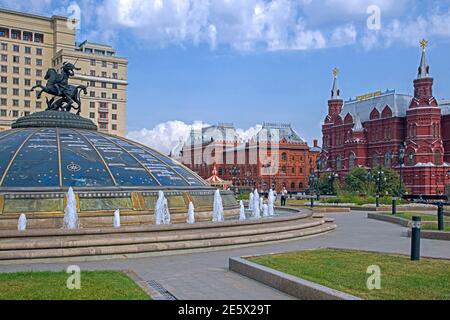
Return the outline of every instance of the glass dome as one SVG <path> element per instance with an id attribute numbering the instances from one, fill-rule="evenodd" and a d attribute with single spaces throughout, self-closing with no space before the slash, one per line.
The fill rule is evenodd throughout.
<path id="1" fill-rule="evenodd" d="M 24 125 L 15 125 L 12 130 L 0 132 L 0 190 L 22 190 L 31 191 L 52 190 L 56 191 L 73 187 L 79 190 L 93 190 L 162 189 L 166 188 L 181 189 L 198 189 L 209 188 L 208 184 L 200 177 L 179 163 L 163 155 L 152 149 L 121 137 L 113 136 L 79 125 L 67 125 L 67 118 L 64 125 L 53 122 L 47 128 L 41 120 L 38 125 L 31 123 Z"/>

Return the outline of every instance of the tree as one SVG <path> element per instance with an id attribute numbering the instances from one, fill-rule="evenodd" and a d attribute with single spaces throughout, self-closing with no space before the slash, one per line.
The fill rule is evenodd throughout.
<path id="1" fill-rule="evenodd" d="M 365 168 L 357 167 L 348 173 L 345 179 L 344 191 L 351 193 L 356 193 L 362 195 L 366 194 L 370 194 L 371 189 L 368 180 L 368 172 Z"/>

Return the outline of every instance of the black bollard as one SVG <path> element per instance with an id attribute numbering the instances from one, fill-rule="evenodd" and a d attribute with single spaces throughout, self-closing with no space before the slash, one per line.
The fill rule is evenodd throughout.
<path id="1" fill-rule="evenodd" d="M 440 231 L 444 231 L 444 207 L 442 203 L 439 203 L 438 206 L 438 230 Z"/>
<path id="2" fill-rule="evenodd" d="M 376 208 L 379 208 L 380 206 L 380 196 L 378 193 L 376 196 Z"/>
<path id="3" fill-rule="evenodd" d="M 315 207 L 314 206 L 314 196 L 312 196 L 310 197 L 311 203 L 311 208 Z"/>
<path id="4" fill-rule="evenodd" d="M 395 215 L 396 215 L 397 211 L 397 199 L 398 198 L 394 197 L 392 199 L 392 214 Z"/>
<path id="5" fill-rule="evenodd" d="M 420 244 L 421 222 L 421 218 L 416 216 L 412 216 L 413 223 L 412 221 L 411 238 L 411 259 L 412 261 L 416 261 L 420 260 Z"/>

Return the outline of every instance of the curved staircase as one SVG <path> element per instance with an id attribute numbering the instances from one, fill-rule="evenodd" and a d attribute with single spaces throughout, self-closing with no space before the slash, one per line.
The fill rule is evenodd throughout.
<path id="1" fill-rule="evenodd" d="M 0 261 L 5 263 L 17 260 L 29 262 L 38 259 L 71 258 L 81 258 L 101 256 L 126 257 L 130 255 L 180 251 L 241 245 L 247 245 L 275 241 L 294 239 L 325 233 L 333 230 L 337 227 L 331 221 L 320 217 L 315 219 L 310 212 L 298 212 L 292 215 L 268 218 L 259 220 L 237 221 L 226 221 L 222 223 L 198 223 L 193 225 L 179 224 L 164 226 L 131 226 L 118 229 L 108 228 L 96 228 L 73 230 L 63 230 L 59 229 L 43 230 L 37 229 L 24 232 L 10 231 L 1 231 L 0 236 Z"/>

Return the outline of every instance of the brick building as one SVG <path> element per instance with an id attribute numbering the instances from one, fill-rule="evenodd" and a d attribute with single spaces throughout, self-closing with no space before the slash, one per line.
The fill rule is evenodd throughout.
<path id="1" fill-rule="evenodd" d="M 373 168 L 380 165 L 400 171 L 399 155 L 402 147 L 405 151 L 403 173 L 403 181 L 410 193 L 415 194 L 441 194 L 445 192 L 445 187 L 450 181 L 449 177 L 450 147 L 450 102 L 445 100 L 438 101 L 433 96 L 433 79 L 430 75 L 430 69 L 426 59 L 426 51 L 427 43 L 424 39 L 421 44 L 422 54 L 417 77 L 413 82 L 414 96 L 399 94 L 394 91 L 377 92 L 362 96 L 344 103 L 338 84 L 338 78 L 337 69 L 334 70 L 334 80 L 331 97 L 328 103 L 328 113 L 325 119 L 322 130 L 323 136 L 323 148 L 320 158 L 320 173 L 331 172 L 337 173 L 342 181 L 349 171 L 355 167 Z"/>
<path id="2" fill-rule="evenodd" d="M 308 187 L 308 180 L 311 170 L 310 163 L 314 165 L 321 150 L 316 140 L 313 147 L 309 147 L 307 143 L 297 134 L 290 124 L 278 124 L 264 123 L 262 129 L 252 138 L 248 141 L 239 140 L 235 127 L 231 124 L 222 124 L 205 128 L 200 131 L 192 131 L 189 140 L 182 146 L 173 151 L 171 155 L 196 172 L 205 179 L 211 176 L 214 166 L 216 166 L 219 178 L 233 182 L 233 186 L 239 189 L 251 189 L 255 187 L 266 191 L 270 188 L 280 191 L 284 185 L 291 192 L 304 192 Z"/>

